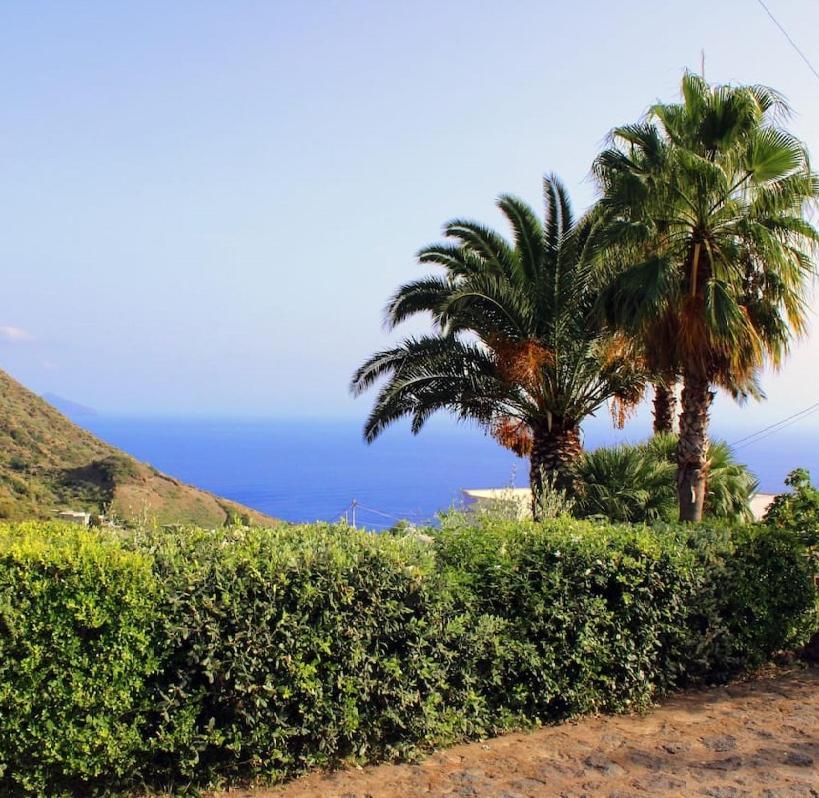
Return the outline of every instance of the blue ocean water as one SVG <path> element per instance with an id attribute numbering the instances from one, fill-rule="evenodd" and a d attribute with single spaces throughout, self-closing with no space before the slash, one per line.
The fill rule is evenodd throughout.
<path id="1" fill-rule="evenodd" d="M 403 426 L 391 429 L 369 447 L 362 441 L 359 421 L 260 421 L 140 419 L 99 416 L 80 420 L 82 424 L 105 440 L 173 476 L 279 518 L 294 521 L 336 520 L 357 500 L 357 522 L 375 529 L 390 527 L 399 517 L 419 522 L 433 518 L 436 512 L 461 502 L 463 489 L 527 484 L 528 464 L 501 448 L 476 427 L 434 421 L 416 437 Z M 781 491 L 785 475 L 796 466 L 808 467 L 819 479 L 819 430 L 791 428 L 755 443 L 738 445 L 736 454 L 757 474 L 762 492 Z M 585 447 L 590 448 L 619 441 L 638 441 L 649 432 L 645 423 L 632 423 L 622 432 L 614 431 L 607 418 L 597 418 L 584 425 Z M 741 439 L 749 430 L 716 427 L 713 434 L 730 442 Z"/>

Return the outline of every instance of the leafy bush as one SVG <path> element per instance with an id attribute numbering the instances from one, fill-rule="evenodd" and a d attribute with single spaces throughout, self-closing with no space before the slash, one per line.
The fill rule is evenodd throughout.
<path id="1" fill-rule="evenodd" d="M 792 530 L 808 548 L 814 550 L 819 548 L 819 489 L 812 485 L 809 470 L 800 468 L 790 472 L 785 481 L 786 485 L 790 487 L 791 491 L 777 495 L 767 510 L 764 521 L 770 526 L 777 529 Z"/>
<path id="2" fill-rule="evenodd" d="M 577 515 L 581 517 L 599 516 L 615 522 L 640 522 L 673 521 L 677 514 L 676 457 L 677 437 L 672 435 L 658 435 L 641 444 L 603 447 L 583 455 L 576 467 L 577 491 Z M 744 465 L 736 463 L 727 443 L 711 442 L 708 455 L 710 463 L 704 513 L 707 518 L 738 522 L 751 521 L 750 499 L 757 489 L 757 481 Z"/>
<path id="3" fill-rule="evenodd" d="M 155 681 L 157 702 L 153 738 L 154 767 L 168 780 L 209 779 L 224 773 L 250 772 L 274 779 L 346 757 L 374 760 L 406 755 L 420 741 L 464 736 L 456 712 L 447 705 L 446 623 L 454 613 L 446 585 L 437 571 L 431 547 L 413 539 L 357 533 L 347 527 L 311 526 L 276 530 L 190 531 L 172 537 L 151 533 L 140 535 L 135 546 L 153 551 L 156 572 L 165 587 L 161 610 L 164 623 L 160 635 L 166 655 Z"/>
<path id="4" fill-rule="evenodd" d="M 760 525 L 745 525 L 733 531 L 719 526 L 611 526 L 562 519 L 545 525 L 492 523 L 469 532 L 444 527 L 439 534 L 439 558 L 468 586 L 472 610 L 508 620 L 522 639 L 539 648 L 535 682 L 527 683 L 519 660 L 512 668 L 512 681 L 497 694 L 498 701 L 509 702 L 509 695 L 526 693 L 526 715 L 549 719 L 562 712 L 572 714 L 593 709 L 619 710 L 640 703 L 651 695 L 688 684 L 723 678 L 757 664 L 805 633 L 804 624 L 815 600 L 809 569 L 797 541 L 788 532 L 773 532 Z M 559 696 L 558 704 L 550 704 L 551 696 Z"/>
<path id="5" fill-rule="evenodd" d="M 4 794 L 89 794 L 95 782 L 127 777 L 140 760 L 144 747 L 146 679 L 156 668 L 156 646 L 151 634 L 157 608 L 157 587 L 148 556 L 123 550 L 119 544 L 101 534 L 70 525 L 27 523 L 12 527 L 0 527 L 0 788 Z"/>
<path id="6" fill-rule="evenodd" d="M 105 533 L 51 525 L 3 526 L 0 541 L 0 789 L 3 794 L 82 794 L 143 779 L 156 787 L 214 783 L 232 777 L 280 778 L 341 759 L 362 762 L 405 757 L 421 748 L 590 711 L 616 711 L 642 706 L 663 692 L 691 682 L 718 679 L 764 660 L 798 633 L 814 598 L 809 567 L 791 533 L 748 525 L 740 530 L 611 526 L 560 518 L 541 525 L 479 518 L 469 527 L 450 515 L 439 529 L 420 534 L 379 536 L 331 526 L 205 531 Z"/>
<path id="7" fill-rule="evenodd" d="M 816 599 L 810 568 L 799 541 L 788 531 L 769 529 L 762 524 L 743 525 L 732 530 L 722 525 L 706 524 L 689 530 L 673 525 L 654 528 L 657 535 L 674 537 L 694 554 L 694 568 L 679 573 L 679 590 L 676 599 L 685 609 L 686 620 L 669 631 L 665 641 L 662 670 L 666 675 L 679 674 L 671 686 L 722 680 L 742 670 L 762 664 L 773 652 L 802 643 L 810 632 Z"/>

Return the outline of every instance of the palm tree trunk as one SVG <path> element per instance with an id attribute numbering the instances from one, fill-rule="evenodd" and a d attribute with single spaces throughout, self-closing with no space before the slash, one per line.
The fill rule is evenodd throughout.
<path id="1" fill-rule="evenodd" d="M 661 434 L 674 433 L 674 418 L 677 402 L 674 390 L 675 380 L 673 379 L 659 381 L 654 384 L 653 417 L 653 434 Z"/>
<path id="2" fill-rule="evenodd" d="M 696 522 L 701 521 L 707 483 L 708 464 L 707 459 L 709 410 L 714 395 L 711 391 L 709 379 L 689 373 L 685 375 L 681 400 L 680 429 L 678 449 L 678 469 L 677 478 L 680 522 Z"/>
<path id="3" fill-rule="evenodd" d="M 571 421 L 553 417 L 550 425 L 544 422 L 532 426 L 532 448 L 530 458 L 530 485 L 532 493 L 532 512 L 534 520 L 540 520 L 541 498 L 545 487 L 551 479 L 554 487 L 565 489 L 570 488 L 572 483 L 571 466 L 582 452 L 579 426 Z"/>

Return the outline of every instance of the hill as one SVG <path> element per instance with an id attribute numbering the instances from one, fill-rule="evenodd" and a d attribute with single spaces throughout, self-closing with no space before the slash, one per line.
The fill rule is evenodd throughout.
<path id="1" fill-rule="evenodd" d="M 72 422 L 42 399 L 0 370 L 0 519 L 50 518 L 59 510 L 84 510 L 104 513 L 128 522 L 151 518 L 162 524 L 189 523 L 212 527 L 222 525 L 232 517 L 269 525 L 274 519 L 244 506 L 183 483 L 105 443 Z"/>

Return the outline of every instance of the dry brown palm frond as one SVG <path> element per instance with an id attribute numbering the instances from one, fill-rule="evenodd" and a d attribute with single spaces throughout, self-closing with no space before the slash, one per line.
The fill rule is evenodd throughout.
<path id="1" fill-rule="evenodd" d="M 714 350 L 713 344 L 705 323 L 704 302 L 702 296 L 688 296 L 683 301 L 679 316 L 679 324 L 677 332 L 677 344 L 681 362 L 685 363 L 687 371 L 703 375 L 709 374 Z"/>
<path id="2" fill-rule="evenodd" d="M 544 367 L 554 363 L 554 355 L 550 350 L 537 341 L 532 339 L 516 341 L 497 336 L 489 339 L 488 344 L 494 354 L 500 378 L 509 385 L 517 384 L 531 392 L 535 392 L 542 379 L 542 372 Z"/>
<path id="3" fill-rule="evenodd" d="M 492 437 L 503 446 L 521 457 L 527 457 L 532 451 L 532 431 L 528 424 L 521 420 L 509 417 L 504 417 L 493 424 L 491 431 Z"/>
<path id="4" fill-rule="evenodd" d="M 639 367 L 643 367 L 643 355 L 640 351 L 634 339 L 622 333 L 615 333 L 606 340 L 603 345 L 601 355 L 601 362 L 604 367 L 610 367 L 620 363 L 627 362 Z"/>
<path id="5" fill-rule="evenodd" d="M 673 311 L 669 310 L 656 320 L 646 324 L 640 336 L 643 347 L 647 370 L 655 374 L 678 373 L 678 352 L 679 338 L 678 319 Z"/>
<path id="6" fill-rule="evenodd" d="M 622 429 L 627 421 L 634 416 L 640 403 L 643 399 L 645 394 L 645 383 L 634 384 L 627 390 L 623 390 L 616 393 L 610 400 L 609 407 L 614 426 L 618 429 Z"/>

